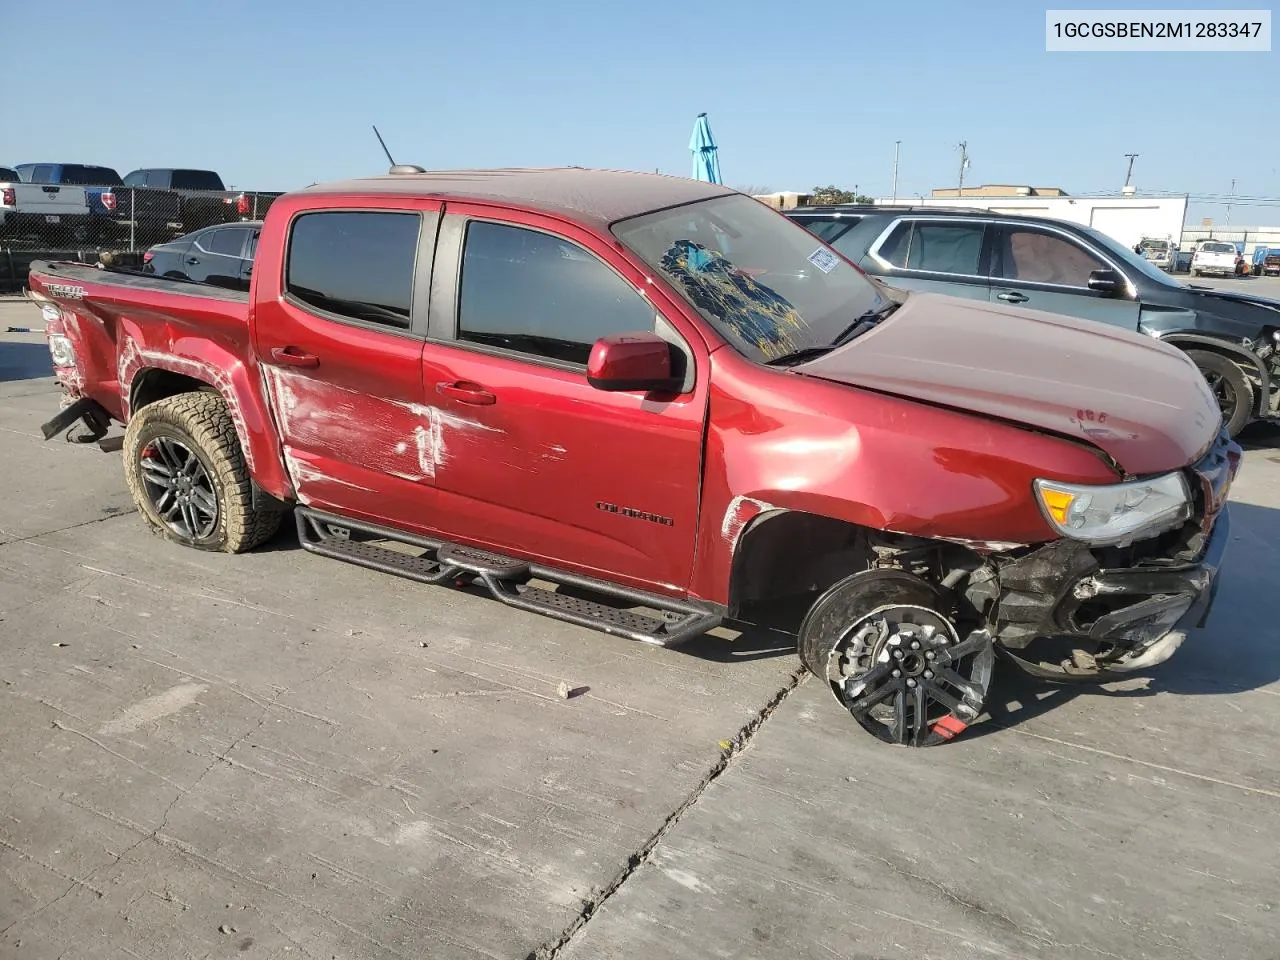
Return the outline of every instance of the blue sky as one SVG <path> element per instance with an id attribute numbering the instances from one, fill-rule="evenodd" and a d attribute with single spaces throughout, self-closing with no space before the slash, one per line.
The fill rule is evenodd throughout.
<path id="1" fill-rule="evenodd" d="M 727 183 L 799 190 L 831 182 L 877 195 L 890 192 L 894 141 L 901 139 L 900 197 L 955 183 L 959 141 L 967 140 L 971 163 L 965 181 L 1057 185 L 1073 193 L 1118 189 L 1124 180 L 1126 152 L 1138 152 L 1133 181 L 1141 188 L 1207 194 L 1239 195 L 1280 197 L 1280 136 L 1271 99 L 1263 107 L 1253 93 L 1280 81 L 1277 54 L 1045 53 L 1043 4 L 930 2 L 802 4 L 746 0 L 724 4 L 490 0 L 449 4 L 403 0 L 265 0 L 122 7 L 108 16 L 97 2 L 62 0 L 55 16 L 20 19 L 9 26 L 39 42 L 6 41 L 4 61 L 11 95 L 0 99 L 1 163 L 56 160 L 107 164 L 125 172 L 140 165 L 213 167 L 235 186 L 276 190 L 385 169 L 369 124 L 377 122 L 398 160 L 433 167 L 576 164 L 688 173 L 687 143 L 696 113 L 708 111 Z M 1280 223 L 1280 205 L 1235 205 L 1231 223 Z M 1192 213 L 1223 220 L 1224 207 L 1195 206 Z M 59 25 L 51 35 L 36 28 L 53 20 Z"/>

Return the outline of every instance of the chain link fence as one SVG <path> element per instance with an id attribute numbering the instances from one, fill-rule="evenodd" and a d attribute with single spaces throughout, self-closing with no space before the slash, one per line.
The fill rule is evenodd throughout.
<path id="1" fill-rule="evenodd" d="M 0 290 L 23 289 L 32 260 L 74 260 L 89 263 L 101 262 L 103 254 L 140 253 L 152 246 L 208 226 L 261 219 L 279 193 L 241 192 L 209 193 L 115 186 L 108 187 L 25 183 L 16 180 L 0 182 Z"/>

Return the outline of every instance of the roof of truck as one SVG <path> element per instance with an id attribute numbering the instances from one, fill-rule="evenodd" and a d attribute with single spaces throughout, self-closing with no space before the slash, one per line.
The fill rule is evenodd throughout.
<path id="1" fill-rule="evenodd" d="M 555 168 L 517 168 L 401 173 L 314 185 L 301 192 L 309 194 L 375 194 L 495 202 L 556 215 L 602 229 L 622 219 L 691 202 L 735 193 L 723 186 L 670 175 L 573 167 Z"/>

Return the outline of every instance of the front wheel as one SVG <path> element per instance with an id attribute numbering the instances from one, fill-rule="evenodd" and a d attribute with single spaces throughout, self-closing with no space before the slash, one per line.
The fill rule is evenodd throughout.
<path id="1" fill-rule="evenodd" d="M 1218 402 L 1224 422 L 1230 436 L 1235 437 L 1252 419 L 1255 397 L 1253 385 L 1240 366 L 1222 355 L 1205 351 L 1187 351 L 1187 355 L 1192 359 L 1201 372 Z"/>
<path id="2" fill-rule="evenodd" d="M 837 700 L 865 730 L 883 742 L 920 747 L 945 743 L 962 733 L 982 712 L 994 665 L 994 646 L 989 632 L 977 629 L 961 640 L 952 621 L 939 607 L 946 605 L 938 588 L 914 575 L 898 570 L 871 570 L 852 575 L 829 589 L 811 608 L 798 633 L 798 651 L 804 665 L 826 683 Z"/>
<path id="3" fill-rule="evenodd" d="M 279 527 L 283 512 L 253 507 L 250 475 L 231 419 L 221 396 L 207 392 L 192 392 L 168 397 L 142 408 L 129 419 L 124 445 L 126 479 L 135 504 L 155 534 L 196 549 L 234 553 L 249 550 L 270 538 Z"/>

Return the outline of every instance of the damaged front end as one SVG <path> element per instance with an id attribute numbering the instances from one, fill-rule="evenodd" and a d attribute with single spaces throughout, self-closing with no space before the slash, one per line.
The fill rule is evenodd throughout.
<path id="1" fill-rule="evenodd" d="M 1057 680 L 1106 680 L 1147 669 L 1168 659 L 1184 641 L 1188 630 L 1205 623 L 1217 591 L 1217 576 L 1229 536 L 1227 492 L 1240 463 L 1241 450 L 1223 430 L 1205 455 L 1184 473 L 1191 494 L 1188 518 L 1175 529 L 1122 546 L 1097 547 L 1066 537 L 1041 546 L 992 557 L 989 566 L 969 580 L 970 601 L 983 601 L 998 646 L 1025 671 L 1039 677 Z"/>
<path id="2" fill-rule="evenodd" d="M 863 728 L 885 742 L 925 747 L 953 739 L 978 719 L 983 711 L 997 651 L 1034 676 L 1059 681 L 1103 681 L 1125 677 L 1165 661 L 1180 647 L 1190 629 L 1204 624 L 1214 600 L 1229 530 L 1226 498 L 1242 452 L 1224 431 L 1195 465 L 1153 480 L 1094 488 L 1104 519 L 1122 514 L 1100 494 L 1162 484 L 1180 494 L 1158 522 L 1136 526 L 1120 537 L 1062 538 L 1038 546 L 970 545 L 889 534 L 870 534 L 868 568 L 829 587 L 811 608 L 799 630 L 799 656 Z"/>

